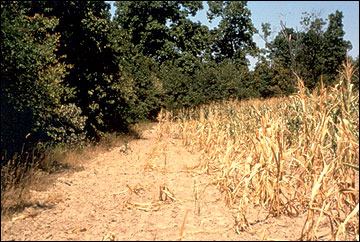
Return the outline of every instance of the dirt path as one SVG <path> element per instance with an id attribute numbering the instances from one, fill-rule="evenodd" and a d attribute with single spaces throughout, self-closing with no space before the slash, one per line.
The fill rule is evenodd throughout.
<path id="1" fill-rule="evenodd" d="M 112 233 L 119 240 L 179 240 L 181 232 L 184 240 L 223 240 L 256 239 L 251 236 L 247 238 L 241 237 L 233 231 L 233 219 L 229 210 L 226 206 L 219 191 L 212 185 L 207 186 L 211 181 L 211 177 L 197 174 L 186 168 L 198 165 L 199 157 L 186 151 L 180 139 L 164 138 L 158 139 L 155 126 L 150 130 L 145 131 L 142 139 L 130 141 L 126 152 L 120 152 L 121 147 L 115 147 L 110 151 L 99 156 L 87 164 L 84 170 L 59 177 L 52 187 L 46 191 L 40 192 L 33 191 L 33 197 L 35 205 L 16 215 L 12 221 L 1 221 L 1 240 L 101 240 Z"/>

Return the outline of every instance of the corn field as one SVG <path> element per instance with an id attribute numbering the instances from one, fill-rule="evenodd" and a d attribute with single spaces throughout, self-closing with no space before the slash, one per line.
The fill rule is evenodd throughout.
<path id="1" fill-rule="evenodd" d="M 170 134 L 182 139 L 184 144 L 191 152 L 201 152 L 201 160 L 197 167 L 199 172 L 213 175 L 215 185 L 223 192 L 228 207 L 234 211 L 234 229 L 238 233 L 252 229 L 248 217 L 248 208 L 263 207 L 270 216 L 295 216 L 306 215 L 306 219 L 301 229 L 301 234 L 298 240 L 318 240 L 317 232 L 320 222 L 325 222 L 331 232 L 331 240 L 340 240 L 359 239 L 359 96 L 359 92 L 354 90 L 351 79 L 356 71 L 348 60 L 339 73 L 339 82 L 335 85 L 325 88 L 323 84 L 311 93 L 305 88 L 301 77 L 297 76 L 298 92 L 290 97 L 268 99 L 264 100 L 254 99 L 243 101 L 230 100 L 203 106 L 189 110 L 182 110 L 175 115 L 168 112 L 161 112 L 159 118 L 161 134 Z"/>

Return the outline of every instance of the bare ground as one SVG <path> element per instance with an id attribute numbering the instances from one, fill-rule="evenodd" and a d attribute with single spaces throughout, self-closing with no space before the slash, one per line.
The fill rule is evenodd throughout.
<path id="1" fill-rule="evenodd" d="M 231 210 L 225 204 L 224 197 L 212 182 L 213 176 L 198 173 L 192 168 L 199 164 L 200 155 L 189 153 L 184 147 L 181 140 L 168 137 L 158 138 L 156 123 L 152 129 L 145 131 L 142 138 L 129 142 L 126 152 L 122 152 L 120 146 L 102 154 L 87 163 L 81 171 L 61 174 L 49 189 L 42 191 L 32 191 L 32 205 L 9 220 L 1 220 L 1 240 L 8 240 L 120 240 L 258 240 L 262 239 L 291 240 L 299 239 L 306 214 L 295 218 L 283 217 L 265 219 L 267 213 L 259 208 L 249 210 L 249 221 L 252 225 L 252 231 L 236 233 L 234 227 L 234 218 Z M 330 239 L 330 231 L 321 229 L 320 223 L 318 239 Z"/>

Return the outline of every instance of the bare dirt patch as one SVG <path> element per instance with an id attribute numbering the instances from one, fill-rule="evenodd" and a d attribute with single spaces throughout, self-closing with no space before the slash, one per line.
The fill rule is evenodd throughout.
<path id="1" fill-rule="evenodd" d="M 192 168 L 199 164 L 200 155 L 188 152 L 182 144 L 182 140 L 168 137 L 158 137 L 156 123 L 152 129 L 145 131 L 140 139 L 130 141 L 127 145 L 117 146 L 91 160 L 79 172 L 63 173 L 49 189 L 40 191 L 32 191 L 32 204 L 20 213 L 16 214 L 9 220 L 1 221 L 1 240 L 164 240 L 247 240 L 276 239 L 295 240 L 299 238 L 306 217 L 302 216 L 295 218 L 282 217 L 265 219 L 267 214 L 260 208 L 249 211 L 252 227 L 251 232 L 236 233 L 234 227 L 234 218 L 231 210 L 225 204 L 223 196 L 213 183 L 213 176 L 198 173 Z M 329 232 L 324 231 L 320 239 L 330 239 Z"/>

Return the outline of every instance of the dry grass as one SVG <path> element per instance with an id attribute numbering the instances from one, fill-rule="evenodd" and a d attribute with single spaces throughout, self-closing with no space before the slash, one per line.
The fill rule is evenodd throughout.
<path id="1" fill-rule="evenodd" d="M 311 93 L 305 88 L 302 79 L 298 76 L 298 93 L 288 98 L 274 98 L 266 100 L 228 101 L 219 104 L 215 103 L 191 110 L 183 110 L 176 117 L 162 111 L 159 116 L 159 136 L 170 135 L 181 138 L 190 151 L 201 151 L 202 159 L 197 168 L 202 172 L 214 175 L 216 184 L 225 196 L 228 206 L 236 211 L 234 215 L 235 230 L 238 232 L 251 230 L 251 226 L 247 214 L 248 208 L 259 206 L 265 208 L 270 216 L 298 216 L 306 214 L 306 219 L 298 240 L 318 240 L 317 231 L 320 224 L 325 222 L 331 232 L 331 240 L 347 240 L 359 238 L 359 140 L 359 92 L 353 90 L 351 79 L 355 71 L 349 60 L 344 64 L 337 84 L 328 88 L 322 85 Z"/>
<path id="2" fill-rule="evenodd" d="M 63 145 L 59 145 L 52 147 L 39 143 L 37 147 L 31 152 L 23 152 L 6 163 L 2 162 L 1 171 L 1 215 L 3 219 L 8 219 L 15 213 L 23 210 L 27 207 L 33 206 L 34 201 L 32 200 L 30 190 L 44 190 L 55 180 L 55 174 L 67 171 L 74 171 L 81 170 L 88 161 L 116 146 L 126 144 L 131 140 L 141 138 L 143 131 L 151 127 L 152 123 L 143 123 L 132 126 L 130 130 L 130 134 L 110 133 L 105 134 L 98 143 L 88 143 L 85 147 L 79 148 Z"/>
<path id="3" fill-rule="evenodd" d="M 75 171 L 81 169 L 84 162 L 94 154 L 85 151 L 89 149 L 88 147 L 81 150 L 68 149 L 64 147 L 59 146 L 52 148 L 39 146 L 30 154 L 26 153 L 22 155 L 16 156 L 5 164 L 1 166 L 1 214 L 3 218 L 9 218 L 12 214 L 20 211 L 29 206 L 33 206 L 34 201 L 31 199 L 30 190 L 40 191 L 46 189 L 48 185 L 52 183 L 56 174 L 65 171 Z"/>

